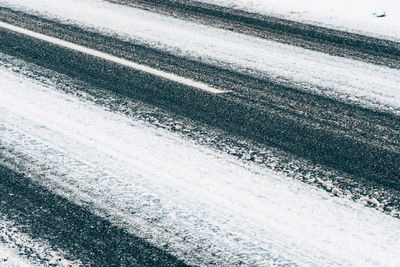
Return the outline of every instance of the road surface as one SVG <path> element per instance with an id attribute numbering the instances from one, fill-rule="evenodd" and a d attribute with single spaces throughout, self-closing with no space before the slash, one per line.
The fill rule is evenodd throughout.
<path id="1" fill-rule="evenodd" d="M 396 264 L 399 246 L 400 174 L 400 118 L 396 92 L 399 69 L 400 47 L 398 43 L 202 4 L 183 1 L 113 1 L 110 5 L 154 12 L 207 27 L 213 27 L 229 36 L 266 42 L 288 59 L 293 51 L 304 51 L 305 65 L 294 66 L 287 74 L 278 57 L 265 65 L 277 66 L 276 72 L 264 72 L 264 65 L 255 65 L 253 69 L 229 63 L 227 59 L 241 56 L 227 49 L 225 58 L 221 54 L 218 65 L 210 58 L 212 47 L 204 50 L 204 58 L 165 46 L 124 38 L 60 20 L 52 19 L 47 15 L 29 13 L 6 5 L 0 7 L 0 53 L 1 57 L 0 144 L 0 213 L 5 224 L 0 232 L 0 241 L 13 245 L 21 257 L 36 264 L 108 266 L 250 265 L 289 264 Z M 369 82 L 372 73 L 388 91 L 379 95 L 380 86 Z M 370 98 L 368 86 L 379 91 Z M 347 251 L 336 248 L 335 242 L 341 242 Z M 296 68 L 302 76 L 293 82 L 290 77 L 297 75 Z M 32 241 L 18 242 L 22 235 Z M 339 86 L 345 91 L 328 91 Z M 303 81 L 305 76 L 316 80 Z"/>

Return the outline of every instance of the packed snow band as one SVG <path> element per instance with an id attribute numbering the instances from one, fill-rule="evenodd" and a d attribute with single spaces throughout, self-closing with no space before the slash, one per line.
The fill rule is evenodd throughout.
<path id="1" fill-rule="evenodd" d="M 102 52 L 86 47 L 69 42 L 64 40 L 49 36 L 29 30 L 7 23 L 0 21 L 0 27 L 9 30 L 41 40 L 47 42 L 63 47 L 67 48 L 89 55 L 100 58 L 122 65 L 126 66 L 139 71 L 148 73 L 155 76 L 170 80 L 177 83 L 192 87 L 211 93 L 215 94 L 226 93 L 230 91 L 226 90 L 221 90 L 210 86 L 204 83 L 198 82 L 191 79 L 180 76 L 170 73 L 155 69 L 145 65 L 140 64 Z"/>

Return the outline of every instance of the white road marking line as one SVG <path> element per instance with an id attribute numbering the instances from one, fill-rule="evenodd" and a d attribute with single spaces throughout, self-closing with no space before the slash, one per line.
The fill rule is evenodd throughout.
<path id="1" fill-rule="evenodd" d="M 155 69 L 145 65 L 140 64 L 118 57 L 86 47 L 79 45 L 57 38 L 49 36 L 29 30 L 7 23 L 0 21 L 0 27 L 6 29 L 19 33 L 44 41 L 60 46 L 74 50 L 82 53 L 100 58 L 119 64 L 129 67 L 136 70 L 148 73 L 152 75 L 160 77 L 185 85 L 206 91 L 210 93 L 217 94 L 231 92 L 228 90 L 223 90 L 212 87 L 204 83 L 195 81 L 191 79 L 187 78 L 163 71 Z"/>

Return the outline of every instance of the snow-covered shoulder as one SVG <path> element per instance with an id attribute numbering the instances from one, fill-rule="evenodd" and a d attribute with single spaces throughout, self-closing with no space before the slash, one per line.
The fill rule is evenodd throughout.
<path id="1" fill-rule="evenodd" d="M 287 0 L 283 1 L 279 0 L 198 0 L 198 1 L 260 14 L 278 17 L 311 24 L 318 25 L 339 30 L 347 31 L 396 41 L 400 41 L 400 1 L 396 0 L 341 0 L 331 1 L 309 0 Z"/>

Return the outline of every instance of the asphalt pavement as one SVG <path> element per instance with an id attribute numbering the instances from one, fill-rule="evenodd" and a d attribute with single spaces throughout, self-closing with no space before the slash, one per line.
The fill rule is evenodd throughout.
<path id="1" fill-rule="evenodd" d="M 344 174 L 356 183 L 366 188 L 378 188 L 391 193 L 390 206 L 400 208 L 400 117 L 393 113 L 359 106 L 355 104 L 321 95 L 267 78 L 257 77 L 193 60 L 140 44 L 126 41 L 46 19 L 5 8 L 0 8 L 1 21 L 107 53 L 148 66 L 202 82 L 230 92 L 219 94 L 214 94 L 136 70 L 105 60 L 1 28 L 0 33 L 0 52 L 68 76 L 119 96 L 128 98 L 162 110 L 181 118 L 186 118 L 201 125 L 222 131 L 228 135 L 247 142 L 273 148 L 316 165 Z M 35 183 L 23 175 L 15 172 L 6 166 L 7 159 L 1 156 L 4 162 L 0 166 L 1 212 L 18 225 L 28 225 L 24 230 L 29 236 L 45 238 L 53 246 L 68 251 L 72 256 L 91 266 L 170 266 L 185 265 L 182 261 L 143 240 L 112 225 L 102 218 Z M 301 47 L 316 51 L 398 69 L 400 60 L 400 44 L 393 42 L 267 17 L 190 1 L 128 1 L 112 0 L 111 2 L 136 7 L 270 40 Z M 6 194 L 14 194 L 14 198 L 9 198 Z"/>

